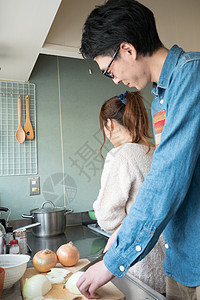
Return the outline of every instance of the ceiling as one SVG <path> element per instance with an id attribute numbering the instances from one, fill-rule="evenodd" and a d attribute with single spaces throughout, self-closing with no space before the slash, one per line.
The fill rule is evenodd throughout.
<path id="1" fill-rule="evenodd" d="M 60 56 L 64 56 L 78 58 L 82 58 L 79 52 L 83 25 L 87 17 L 96 5 L 104 4 L 105 0 L 0 0 L 0 35 L 0 80 L 15 81 L 28 81 L 37 59 L 40 53 Z M 159 34 L 164 45 L 169 49 L 175 42 L 186 50 L 200 50 L 200 41 L 199 37 L 200 17 L 199 19 L 200 4 L 200 0 L 190 0 L 190 4 L 188 7 L 188 0 L 150 0 L 140 0 L 140 2 L 150 8 L 154 13 Z"/>
<path id="2" fill-rule="evenodd" d="M 41 53 L 55 55 L 79 58 L 82 58 L 79 51 L 83 24 L 90 11 L 98 4 L 102 4 L 105 0 L 17 0 L 0 0 L 0 28 L 3 29 L 0 33 L 0 80 L 15 81 L 28 81 L 39 54 Z"/>
<path id="3" fill-rule="evenodd" d="M 81 53 L 80 55 L 79 50 L 81 43 L 82 29 L 85 21 L 90 12 L 94 9 L 96 5 L 101 5 L 106 1 L 104 0 L 62 0 L 61 4 L 57 12 L 57 14 L 52 25 L 47 37 L 41 50 L 41 53 L 55 55 L 70 57 L 78 58 L 82 58 Z"/>
<path id="4" fill-rule="evenodd" d="M 0 0 L 0 26 L 1 30 L 0 35 L 0 80 L 17 81 L 27 81 L 30 75 L 51 26 L 61 2 L 61 0 L 33 0 L 19 0 L 15 1 L 11 0 Z"/>

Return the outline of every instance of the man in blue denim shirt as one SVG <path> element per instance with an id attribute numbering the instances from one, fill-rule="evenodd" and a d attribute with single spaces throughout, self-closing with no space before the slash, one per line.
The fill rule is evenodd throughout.
<path id="1" fill-rule="evenodd" d="M 200 53 L 196 52 L 186 53 L 176 45 L 169 50 L 162 45 L 157 33 L 153 13 L 147 8 L 136 1 L 130 0 L 110 0 L 105 4 L 94 9 L 86 21 L 83 32 L 81 51 L 84 58 L 94 59 L 98 64 L 104 75 L 108 76 L 117 84 L 122 82 L 129 87 L 135 87 L 140 90 L 144 88 L 148 82 L 154 82 L 152 91 L 155 96 L 152 105 L 152 115 L 156 148 L 153 158 L 151 170 L 147 176 L 128 215 L 124 220 L 116 238 L 112 237 L 113 243 L 105 255 L 104 260 L 91 267 L 79 280 L 77 285 L 82 293 L 89 298 L 97 298 L 96 289 L 116 276 L 120 278 L 124 276 L 130 266 L 142 259 L 154 246 L 163 230 L 165 238 L 165 258 L 164 271 L 168 278 L 167 295 L 168 299 L 200 299 L 200 185 L 199 181 L 200 173 Z"/>

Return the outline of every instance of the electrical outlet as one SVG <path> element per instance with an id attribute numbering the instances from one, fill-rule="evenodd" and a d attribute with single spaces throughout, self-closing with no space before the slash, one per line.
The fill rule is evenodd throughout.
<path id="1" fill-rule="evenodd" d="M 29 178 L 30 194 L 30 196 L 35 195 L 39 195 L 40 193 L 40 177 L 36 177 L 32 178 Z"/>

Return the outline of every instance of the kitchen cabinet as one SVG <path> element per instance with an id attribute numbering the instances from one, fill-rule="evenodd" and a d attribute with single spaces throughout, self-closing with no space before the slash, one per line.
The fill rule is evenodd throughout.
<path id="1" fill-rule="evenodd" d="M 53 55 L 77 58 L 81 58 L 79 51 L 81 42 L 82 28 L 87 17 L 96 5 L 104 4 L 104 0 L 53 0 L 55 1 L 42 0 L 28 1 L 24 0 L 16 1 L 9 0 L 5 1 L 1 1 L 0 19 L 4 29 L 0 34 L 1 48 L 1 53 L 0 80 L 19 81 L 28 81 L 39 54 L 41 53 Z M 196 0 L 191 0 L 188 7 L 188 0 L 171 0 L 165 1 L 155 0 L 151 1 L 147 0 L 141 0 L 141 3 L 147 6 L 153 11 L 155 16 L 159 34 L 164 45 L 169 48 L 176 42 L 187 51 L 200 49 L 200 41 L 197 37 L 200 23 L 199 14 L 200 2 Z M 25 16 L 30 16 L 25 20 Z"/>
<path id="2" fill-rule="evenodd" d="M 96 5 L 100 5 L 104 3 L 104 0 L 73 0 L 75 1 L 67 0 L 63 0 L 59 8 L 53 23 L 41 50 L 41 53 L 62 56 L 78 58 L 82 58 L 79 52 L 79 50 L 81 43 L 82 29 L 85 21 L 90 12 L 94 9 Z"/>
<path id="3" fill-rule="evenodd" d="M 171 0 L 162 2 L 158 0 L 151 1 L 147 0 L 141 0 L 141 3 L 150 8 L 154 13 L 158 29 L 162 42 L 169 48 L 176 42 L 186 50 L 199 50 L 200 44 L 199 39 L 195 38 L 198 36 L 199 21 L 198 14 L 200 5 L 198 1 L 194 0 L 192 1 L 192 5 L 188 8 L 188 2 L 185 0 L 179 0 L 175 1 Z M 78 58 L 82 58 L 79 52 L 81 41 L 82 29 L 87 17 L 94 8 L 98 5 L 104 4 L 105 0 L 62 0 L 61 4 L 45 41 L 41 50 L 41 53 L 62 56 Z M 180 14 L 179 7 L 183 8 Z M 164 10 L 165 11 L 169 12 L 163 15 Z"/>
<path id="4" fill-rule="evenodd" d="M 37 0 L 31 1 L 21 0 L 17 1 L 7 0 L 5 1 L 1 1 L 0 18 L 1 22 L 0 43 L 1 52 L 0 73 L 0 79 L 8 81 L 28 81 L 42 46 L 48 33 L 60 4 L 62 0 L 55 0 L 51 1 L 47 0 Z"/>
<path id="5" fill-rule="evenodd" d="M 130 278 L 127 274 L 121 279 L 115 277 L 112 281 L 116 287 L 118 287 L 121 292 L 126 296 L 126 300 L 154 300 L 166 300 L 166 297 L 157 292 L 142 282 L 138 279 L 134 277 Z"/>

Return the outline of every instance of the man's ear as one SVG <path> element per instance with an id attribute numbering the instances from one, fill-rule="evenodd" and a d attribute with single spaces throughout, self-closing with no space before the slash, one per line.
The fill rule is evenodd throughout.
<path id="1" fill-rule="evenodd" d="M 120 46 L 120 51 L 121 49 L 120 54 L 123 54 L 121 55 L 125 54 L 131 56 L 135 61 L 137 57 L 137 52 L 135 48 L 131 43 L 123 42 L 122 42 Z"/>

